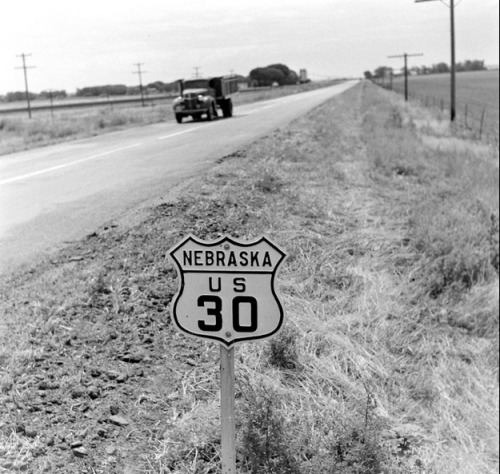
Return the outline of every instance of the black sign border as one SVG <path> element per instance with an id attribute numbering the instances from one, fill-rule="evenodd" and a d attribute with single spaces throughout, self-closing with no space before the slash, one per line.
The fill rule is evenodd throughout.
<path id="1" fill-rule="evenodd" d="M 242 242 L 225 235 L 219 239 L 212 241 L 204 241 L 191 234 L 186 237 L 168 252 L 175 264 L 181 280 L 179 291 L 175 295 L 171 309 L 171 315 L 179 331 L 197 339 L 204 339 L 216 341 L 229 348 L 239 343 L 257 341 L 271 338 L 279 332 L 283 325 L 284 321 L 284 310 L 280 299 L 275 290 L 275 281 L 279 268 L 287 257 L 287 255 L 284 251 L 271 241 L 267 237 L 263 236 L 253 241 L 247 242 Z M 272 273 L 271 282 L 271 291 L 278 305 L 280 314 L 279 323 L 276 329 L 271 333 L 262 336 L 238 338 L 228 342 L 219 336 L 201 335 L 187 330 L 179 323 L 176 312 L 177 304 L 184 291 L 185 286 L 184 273 L 179 261 L 176 258 L 174 254 L 190 240 L 203 247 L 211 248 L 228 243 L 244 248 L 253 247 L 262 242 L 265 242 L 278 252 L 282 256 L 275 267 L 273 272 L 261 272 L 267 274 Z M 257 274 L 260 272 L 252 272 L 224 270 L 224 271 L 214 271 L 203 270 L 198 272 L 194 271 L 190 271 L 190 273 L 214 273 L 235 274 L 239 275 L 244 274 Z"/>

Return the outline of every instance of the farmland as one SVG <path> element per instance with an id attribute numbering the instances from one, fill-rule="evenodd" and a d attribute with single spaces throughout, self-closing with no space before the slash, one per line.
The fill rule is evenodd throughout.
<path id="1" fill-rule="evenodd" d="M 484 129 L 485 134 L 491 138 L 498 136 L 499 124 L 499 71 L 480 71 L 476 72 L 466 72 L 457 74 L 457 117 L 458 123 L 478 132 L 482 115 L 485 111 Z M 424 105 L 448 110 L 450 105 L 450 74 L 438 74 L 426 76 L 411 76 L 409 80 L 409 91 L 411 100 L 418 100 Z M 404 78 L 395 78 L 393 84 L 394 90 L 402 94 L 404 90 Z"/>

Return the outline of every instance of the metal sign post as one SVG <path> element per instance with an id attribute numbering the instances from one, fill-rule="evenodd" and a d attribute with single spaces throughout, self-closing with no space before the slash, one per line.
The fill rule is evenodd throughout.
<path id="1" fill-rule="evenodd" d="M 236 442 L 235 407 L 235 347 L 229 349 L 221 345 L 220 350 L 220 375 L 221 397 L 221 413 L 222 435 L 221 439 L 222 457 L 222 470 L 223 474 L 236 474 Z"/>
<path id="2" fill-rule="evenodd" d="M 236 474 L 235 390 L 235 347 L 237 343 L 267 339 L 278 333 L 284 321 L 284 312 L 275 288 L 275 278 L 279 267 L 286 256 L 285 252 L 265 237 L 252 242 L 241 242 L 227 237 L 211 242 L 202 241 L 193 236 L 188 236 L 169 252 L 177 267 L 180 278 L 180 288 L 172 306 L 172 317 L 179 330 L 189 336 L 216 341 L 221 344 L 220 352 L 222 444 L 222 474 Z"/>

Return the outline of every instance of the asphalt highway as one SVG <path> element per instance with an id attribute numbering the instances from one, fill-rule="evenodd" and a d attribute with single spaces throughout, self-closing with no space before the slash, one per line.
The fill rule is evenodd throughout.
<path id="1" fill-rule="evenodd" d="M 212 122 L 193 122 L 188 120 L 181 125 L 170 122 L 105 134 L 100 136 L 8 155 L 0 156 L 0 274 L 6 274 L 22 265 L 30 265 L 38 258 L 71 241 L 75 241 L 96 230 L 101 226 L 157 199 L 188 178 L 203 172 L 221 158 L 237 151 L 262 136 L 304 114 L 325 101 L 353 86 L 356 82 L 348 82 L 331 87 L 272 100 L 235 107 L 233 119 L 220 118 Z"/>

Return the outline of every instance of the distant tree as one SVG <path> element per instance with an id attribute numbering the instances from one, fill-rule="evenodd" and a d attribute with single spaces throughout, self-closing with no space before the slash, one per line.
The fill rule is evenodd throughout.
<path id="1" fill-rule="evenodd" d="M 277 81 L 280 85 L 293 85 L 298 83 L 299 77 L 296 72 L 292 71 L 289 67 L 283 64 L 273 64 L 268 66 L 268 68 L 277 69 L 282 72 L 284 77 L 281 82 Z"/>
<path id="2" fill-rule="evenodd" d="M 431 74 L 432 70 L 427 65 L 426 67 L 425 65 L 420 67 L 420 74 L 424 75 Z"/>
<path id="3" fill-rule="evenodd" d="M 431 69 L 433 74 L 445 73 L 450 72 L 450 68 L 447 63 L 442 62 L 441 63 L 435 64 L 433 65 Z"/>
<path id="4" fill-rule="evenodd" d="M 371 71 L 365 71 L 364 74 L 365 78 L 369 80 L 372 80 L 373 78 L 373 73 L 372 75 Z"/>
<path id="5" fill-rule="evenodd" d="M 284 77 L 283 73 L 279 69 L 275 69 L 266 67 L 264 68 L 261 67 L 253 69 L 250 73 L 250 79 L 253 86 L 261 87 L 272 86 L 274 82 L 283 81 Z"/>
<path id="6" fill-rule="evenodd" d="M 145 87 L 148 88 L 152 88 L 157 90 L 158 92 L 163 93 L 178 92 L 178 81 L 176 81 L 169 83 L 165 83 L 161 81 L 156 81 L 152 83 L 150 83 Z"/>
<path id="7" fill-rule="evenodd" d="M 485 64 L 485 60 L 466 60 L 465 62 L 457 64 L 456 68 L 458 72 L 473 71 L 477 71 L 486 70 Z"/>
<path id="8" fill-rule="evenodd" d="M 379 66 L 376 70 L 375 68 L 374 74 L 375 78 L 380 78 L 389 77 L 393 70 L 391 67 L 385 66 Z"/>
<path id="9" fill-rule="evenodd" d="M 117 85 L 112 85 L 106 86 L 105 85 L 104 90 L 101 94 L 102 95 L 111 95 L 115 96 L 118 95 L 123 95 L 127 94 L 127 86 L 120 84 Z"/>
<path id="10" fill-rule="evenodd" d="M 141 91 L 139 86 L 134 86 L 130 87 L 127 87 L 126 95 L 139 95 Z"/>
<path id="11" fill-rule="evenodd" d="M 66 98 L 67 94 L 65 90 L 44 90 L 40 92 L 39 97 L 42 99 L 50 99 L 51 97 L 54 99 Z"/>
<path id="12" fill-rule="evenodd" d="M 8 92 L 5 97 L 6 98 L 6 102 L 13 102 L 22 101 L 26 100 L 26 92 L 16 91 L 14 92 Z M 29 92 L 29 96 L 30 100 L 33 100 L 37 98 L 37 94 Z"/>
<path id="13" fill-rule="evenodd" d="M 154 89 L 158 92 L 165 92 L 167 87 L 167 84 L 166 84 L 161 81 L 156 81 L 146 85 L 146 88 L 149 89 Z"/>
<path id="14" fill-rule="evenodd" d="M 261 67 L 253 69 L 250 73 L 249 78 L 251 84 L 257 86 L 270 86 L 276 83 L 281 86 L 297 84 L 299 81 L 299 77 L 297 73 L 284 64 L 273 64 L 266 67 Z"/>
<path id="15" fill-rule="evenodd" d="M 113 85 L 97 86 L 85 87 L 81 89 L 77 89 L 76 95 L 80 97 L 95 97 L 111 95 L 123 95 L 127 94 L 127 86 L 119 84 L 121 85 Z"/>
<path id="16" fill-rule="evenodd" d="M 286 85 L 294 85 L 299 83 L 300 79 L 298 75 L 295 71 L 290 70 L 290 72 L 286 79 Z M 306 81 L 309 82 L 309 81 L 310 80 Z"/>

